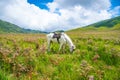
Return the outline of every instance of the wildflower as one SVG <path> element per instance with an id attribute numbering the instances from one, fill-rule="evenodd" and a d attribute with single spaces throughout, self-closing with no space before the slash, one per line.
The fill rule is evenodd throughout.
<path id="1" fill-rule="evenodd" d="M 91 75 L 87 78 L 90 80 L 94 80 L 94 76 L 92 75 Z"/>
<path id="2" fill-rule="evenodd" d="M 95 57 L 92 58 L 93 61 L 96 61 L 101 57 L 97 54 L 93 56 Z"/>
<path id="3" fill-rule="evenodd" d="M 81 63 L 82 68 L 83 67 L 87 66 L 87 61 L 83 60 Z"/>

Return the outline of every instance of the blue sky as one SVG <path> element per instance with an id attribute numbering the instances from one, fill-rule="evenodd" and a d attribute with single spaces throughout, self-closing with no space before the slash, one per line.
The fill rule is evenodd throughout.
<path id="1" fill-rule="evenodd" d="M 120 0 L 111 0 L 112 8 L 117 7 L 115 6 L 120 6 Z"/>
<path id="2" fill-rule="evenodd" d="M 119 0 L 0 0 L 0 19 L 10 22 L 19 26 L 23 28 L 36 30 L 47 31 L 47 32 L 59 30 L 68 30 L 85 26 L 102 20 L 109 19 L 113 17 L 120 16 L 120 4 Z"/>
<path id="3" fill-rule="evenodd" d="M 42 9 L 49 10 L 48 6 L 47 5 L 48 3 L 52 3 L 54 0 L 27 0 L 28 3 L 33 4 L 37 6 Z M 116 6 L 120 6 L 120 1 L 118 0 L 110 0 L 111 5 L 110 10 L 115 8 Z M 55 12 L 59 14 L 61 13 L 57 12 Z M 116 17 L 114 15 L 111 17 Z M 58 7 L 57 10 L 59 10 Z M 119 16 L 120 14 L 120 13 L 118 14 Z"/>
<path id="4" fill-rule="evenodd" d="M 49 8 L 45 5 L 49 2 L 53 2 L 53 0 L 26 0 L 31 4 L 33 4 L 41 8 L 42 9 L 47 9 Z"/>

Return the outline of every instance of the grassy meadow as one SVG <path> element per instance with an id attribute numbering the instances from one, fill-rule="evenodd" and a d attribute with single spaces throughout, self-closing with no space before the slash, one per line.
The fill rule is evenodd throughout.
<path id="1" fill-rule="evenodd" d="M 53 43 L 51 47 L 51 52 L 47 52 L 47 47 L 46 34 L 0 34 L 0 80 L 89 80 L 90 77 L 92 77 L 96 80 L 120 80 L 120 31 L 118 30 L 88 30 L 84 31 L 84 30 L 79 31 L 75 30 L 67 32 L 66 32 L 71 38 L 73 42 L 76 46 L 76 50 L 72 53 L 69 52 L 69 49 L 67 45 L 64 51 L 58 52 L 59 44 Z"/>

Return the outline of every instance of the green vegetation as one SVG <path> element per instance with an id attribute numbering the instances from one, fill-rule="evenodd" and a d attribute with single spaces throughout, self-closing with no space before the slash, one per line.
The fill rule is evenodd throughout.
<path id="1" fill-rule="evenodd" d="M 8 22 L 0 20 L 0 33 L 42 33 L 42 32 L 35 30 L 25 29 L 21 28 L 18 26 Z"/>
<path id="2" fill-rule="evenodd" d="M 62 51 L 58 52 L 59 44 L 55 43 L 52 44 L 51 48 L 51 52 L 47 52 L 47 46 L 46 35 L 44 34 L 0 34 L 0 80 L 88 80 L 91 76 L 95 80 L 120 80 L 120 73 L 119 75 L 120 69 L 120 26 L 119 22 L 118 24 L 116 24 L 111 28 L 107 28 L 103 26 L 104 27 L 96 28 L 91 26 L 91 27 L 82 28 L 66 32 L 71 38 L 73 42 L 76 46 L 76 50 L 72 53 L 69 52 L 69 48 L 66 44 L 66 48 Z"/>
<path id="3" fill-rule="evenodd" d="M 64 48 L 64 53 L 60 52 L 58 52 L 59 45 L 54 43 L 51 45 L 52 51 L 47 53 L 46 49 L 47 45 L 46 38 L 44 34 L 1 34 L 0 37 L 0 79 L 3 80 L 19 80 L 17 79 L 24 80 L 74 80 L 87 80 L 89 76 L 93 76 L 96 80 L 119 80 L 120 78 L 120 73 L 119 75 L 120 69 L 120 35 L 119 31 L 98 31 L 90 32 L 92 31 L 82 32 L 71 32 L 73 31 L 66 33 L 71 37 L 73 41 L 76 46 L 76 49 L 73 54 L 69 53 L 68 46 L 65 50 Z"/>
<path id="4" fill-rule="evenodd" d="M 97 27 L 97 28 L 102 26 L 110 28 L 119 23 L 120 25 L 120 16 L 110 19 L 98 22 L 91 25 L 92 26 Z"/>
<path id="5" fill-rule="evenodd" d="M 120 29 L 120 16 L 110 19 L 98 22 L 84 27 L 75 29 L 73 30 L 69 30 L 72 31 L 95 31 L 93 30 L 98 31 L 102 31 L 100 30 L 104 31 L 102 30 L 106 31 L 109 30 L 107 31 L 112 30 L 116 30 Z"/>

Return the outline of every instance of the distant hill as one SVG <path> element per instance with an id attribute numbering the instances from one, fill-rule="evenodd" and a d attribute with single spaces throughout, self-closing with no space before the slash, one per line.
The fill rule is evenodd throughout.
<path id="1" fill-rule="evenodd" d="M 14 24 L 1 20 L 0 21 L 0 33 L 43 33 L 43 32 L 36 30 L 25 29 L 21 28 L 18 26 Z"/>
<path id="2" fill-rule="evenodd" d="M 82 31 L 87 30 L 120 30 L 120 16 L 117 17 L 105 20 L 92 24 L 90 24 L 90 25 L 79 28 L 71 30 L 69 31 L 77 31 L 82 30 L 80 31 L 84 30 Z"/>
<path id="3" fill-rule="evenodd" d="M 89 26 L 100 27 L 102 26 L 103 28 L 103 26 L 106 27 L 113 27 L 117 24 L 120 24 L 120 16 L 110 19 L 105 20 L 95 23 L 91 25 L 87 25 Z"/>

